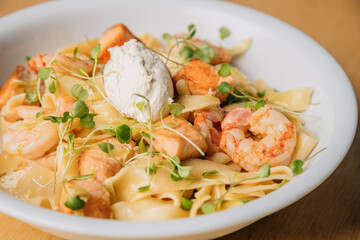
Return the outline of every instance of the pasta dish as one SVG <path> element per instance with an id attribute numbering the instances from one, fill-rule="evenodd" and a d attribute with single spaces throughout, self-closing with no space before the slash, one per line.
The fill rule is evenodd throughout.
<path id="1" fill-rule="evenodd" d="M 251 45 L 251 39 L 247 39 L 235 48 L 225 48 L 220 45 L 230 36 L 230 31 L 225 27 L 219 28 L 220 46 L 196 37 L 196 26 L 190 24 L 185 32 L 172 35 L 164 33 L 162 42 L 149 32 L 136 36 L 123 24 L 118 24 L 105 31 L 99 39 L 88 40 L 64 47 L 52 54 L 37 54 L 26 59 L 26 65 L 18 65 L 0 90 L 0 106 L 1 110 L 0 129 L 2 148 L 0 156 L 0 190 L 38 206 L 73 215 L 129 221 L 145 221 L 164 220 L 208 214 L 246 204 L 279 188 L 303 171 L 303 166 L 318 143 L 318 139 L 304 127 L 306 123 L 299 117 L 311 104 L 312 89 L 308 87 L 279 91 L 271 87 L 263 79 L 251 80 L 230 62 L 245 53 Z"/>

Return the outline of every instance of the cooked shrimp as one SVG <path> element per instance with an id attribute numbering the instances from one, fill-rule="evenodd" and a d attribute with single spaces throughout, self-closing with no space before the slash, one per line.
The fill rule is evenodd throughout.
<path id="1" fill-rule="evenodd" d="M 93 179 L 88 179 L 86 180 L 72 180 L 65 183 L 66 190 L 70 196 L 76 196 L 86 198 L 85 205 L 80 209 L 76 211 L 81 212 L 85 215 L 84 216 L 100 218 L 110 218 L 110 196 L 102 184 L 98 182 Z M 59 209 L 60 211 L 71 215 L 74 211 L 64 205 L 67 198 L 64 189 L 61 194 Z"/>
<path id="2" fill-rule="evenodd" d="M 49 170 L 54 171 L 54 165 L 56 157 L 56 151 L 52 152 L 51 152 L 43 156 L 38 159 L 32 160 L 35 162 L 43 166 L 44 167 L 48 168 Z"/>
<path id="3" fill-rule="evenodd" d="M 98 56 L 99 62 L 105 64 L 110 58 L 110 54 L 108 50 L 110 48 L 116 46 L 121 46 L 126 42 L 134 38 L 138 40 L 130 31 L 125 25 L 121 24 L 118 24 L 106 30 L 100 38 L 99 41 L 101 48 L 100 47 L 100 52 Z"/>
<path id="4" fill-rule="evenodd" d="M 222 151 L 219 146 L 220 143 L 221 131 L 217 130 L 214 125 L 221 122 L 223 118 L 223 112 L 219 107 L 217 108 L 206 109 L 198 110 L 194 111 L 194 127 L 199 130 L 199 132 L 205 137 L 208 147 L 207 152 L 208 156 L 214 153 Z"/>
<path id="5" fill-rule="evenodd" d="M 192 95 L 209 95 L 214 96 L 219 98 L 222 102 L 226 100 L 228 94 L 219 93 L 216 88 L 220 83 L 225 81 L 232 85 L 234 81 L 232 76 L 223 77 L 219 76 L 215 68 L 204 62 L 198 59 L 192 59 L 187 65 L 181 68 L 173 78 L 175 85 L 178 80 L 185 80 L 189 90 Z"/>
<path id="6" fill-rule="evenodd" d="M 15 81 L 18 80 L 28 82 L 32 80 L 36 79 L 36 75 L 35 71 L 28 67 L 18 65 L 5 83 L 0 89 L 0 109 L 4 106 L 7 101 L 13 96 L 22 92 L 25 92 L 26 88 L 26 87 L 21 88 L 19 84 Z"/>
<path id="7" fill-rule="evenodd" d="M 35 118 L 36 114 L 42 111 L 42 108 L 38 106 L 24 105 L 19 105 L 19 106 L 12 108 L 9 112 L 4 115 L 4 119 L 9 122 L 14 122 L 18 120 L 23 119 Z"/>
<path id="8" fill-rule="evenodd" d="M 69 72 L 68 70 L 71 70 L 78 74 L 83 75 L 77 70 L 81 67 L 89 76 L 93 72 L 94 62 L 89 60 L 81 59 L 77 57 L 72 57 L 62 54 L 63 53 L 59 53 L 55 56 L 52 54 L 37 54 L 27 62 L 27 65 L 34 70 L 38 72 L 40 69 L 50 64 L 50 65 L 54 70 L 54 71 L 58 73 L 65 74 Z M 54 61 L 56 60 L 59 64 L 51 64 L 50 61 Z"/>
<path id="9" fill-rule="evenodd" d="M 102 142 L 106 142 L 114 145 L 114 149 L 111 149 L 111 153 L 116 159 L 113 158 L 110 154 L 102 152 L 98 146 L 92 147 L 83 151 L 80 156 L 78 162 L 80 176 L 81 175 L 91 174 L 90 173 L 94 174 L 95 178 L 98 182 L 102 182 L 106 179 L 113 176 L 121 169 L 121 165 L 120 161 L 124 162 L 133 155 L 133 149 L 136 143 L 132 142 L 129 144 L 121 144 L 114 138 L 101 141 Z"/>
<path id="10" fill-rule="evenodd" d="M 56 124 L 49 121 L 39 121 L 38 119 L 30 118 L 22 121 L 18 121 L 9 126 L 9 127 L 3 136 L 3 146 L 5 151 L 12 154 L 20 154 L 24 157 L 28 159 L 36 159 L 43 156 L 45 153 L 59 142 L 58 130 Z"/>
<path id="11" fill-rule="evenodd" d="M 252 113 L 250 108 L 236 108 L 229 112 L 224 119 L 221 124 L 222 131 L 220 143 L 220 147 L 231 157 L 234 162 L 238 164 L 247 171 L 255 171 L 262 165 L 266 163 L 273 167 L 280 165 L 287 165 L 290 160 L 296 144 L 296 132 L 294 124 L 289 121 L 283 114 L 267 105 Z"/>

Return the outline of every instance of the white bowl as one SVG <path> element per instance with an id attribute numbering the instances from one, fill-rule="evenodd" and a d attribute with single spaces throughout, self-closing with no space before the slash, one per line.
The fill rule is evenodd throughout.
<path id="1" fill-rule="evenodd" d="M 357 121 L 357 106 L 354 93 L 348 78 L 333 57 L 317 43 L 301 32 L 281 21 L 262 13 L 239 5 L 218 1 L 111 1 L 97 1 L 81 0 L 77 1 L 60 1 L 48 2 L 13 13 L 0 19 L 0 78 L 3 82 L 18 63 L 24 63 L 24 56 L 54 51 L 61 46 L 89 38 L 99 37 L 105 29 L 119 22 L 124 22 L 134 33 L 151 32 L 160 38 L 163 32 L 175 33 L 186 29 L 188 23 L 195 23 L 198 29 L 197 35 L 218 44 L 218 30 L 220 26 L 228 26 L 232 35 L 222 43 L 227 46 L 235 46 L 248 37 L 253 38 L 253 43 L 249 51 L 235 62 L 251 79 L 262 78 L 279 90 L 305 86 L 311 86 L 314 90 L 313 102 L 321 103 L 310 107 L 306 114 L 307 128 L 318 136 L 320 141 L 315 151 L 328 147 L 316 159 L 312 160 L 305 171 L 283 187 L 264 197 L 240 207 L 200 217 L 158 222 L 128 222 L 105 220 L 72 216 L 36 207 L 0 192 L 0 211 L 60 237 L 75 239 L 206 239 L 222 236 L 246 226 L 257 220 L 283 208 L 299 199 L 319 185 L 334 171 L 346 154 L 354 137 Z M 341 102 L 338 96 L 341 88 Z"/>

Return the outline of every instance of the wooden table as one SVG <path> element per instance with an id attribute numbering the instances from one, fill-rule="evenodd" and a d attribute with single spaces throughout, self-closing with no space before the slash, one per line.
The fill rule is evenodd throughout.
<path id="1" fill-rule="evenodd" d="M 358 127 L 354 143 L 344 161 L 338 168 L 324 183 L 311 193 L 296 203 L 249 226 L 234 233 L 219 239 L 225 240 L 234 239 L 354 239 L 360 239 L 360 173 L 356 172 L 360 170 L 360 136 Z M 254 8 L 283 20 L 303 31 L 324 46 L 339 62 L 349 77 L 357 94 L 357 100 L 360 104 L 360 0 L 260 0 L 231 0 L 233 1 Z M 58 238 L 38 230 L 20 221 L 7 216 L 0 213 L 0 239 L 21 239 L 54 240 Z M 46 0 L 0 0 L 0 17 L 14 11 Z M 341 89 L 339 89 L 339 101 L 341 101 Z"/>

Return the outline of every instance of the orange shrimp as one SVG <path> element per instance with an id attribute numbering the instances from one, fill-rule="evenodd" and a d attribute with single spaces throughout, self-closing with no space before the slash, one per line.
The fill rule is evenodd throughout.
<path id="1" fill-rule="evenodd" d="M 253 113 L 249 108 L 235 108 L 227 114 L 221 124 L 222 131 L 220 143 L 220 148 L 224 150 L 232 159 L 236 163 L 248 171 L 255 171 L 262 165 L 267 163 L 272 167 L 280 165 L 288 165 L 296 144 L 296 132 L 295 125 L 288 120 L 283 114 L 266 105 Z"/>
<path id="2" fill-rule="evenodd" d="M 220 143 L 221 131 L 217 130 L 214 125 L 221 122 L 224 116 L 222 110 L 219 106 L 218 108 L 205 109 L 199 110 L 194 111 L 194 127 L 199 130 L 199 131 L 205 138 L 208 146 L 207 153 L 209 155 L 210 155 L 217 152 L 222 152 L 222 151 L 219 146 Z"/>

